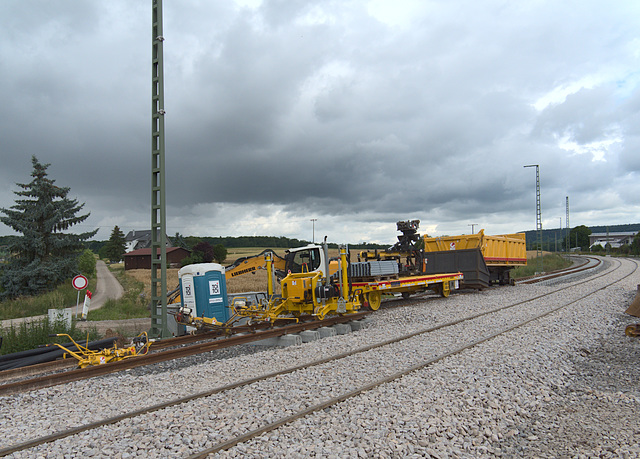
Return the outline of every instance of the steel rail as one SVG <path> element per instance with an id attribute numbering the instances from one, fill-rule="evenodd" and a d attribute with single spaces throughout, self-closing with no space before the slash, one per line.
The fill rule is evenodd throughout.
<path id="1" fill-rule="evenodd" d="M 75 365 L 75 359 L 63 359 L 15 369 L 0 371 L 0 382 L 15 380 L 38 374 L 42 376 L 61 370 L 67 370 Z M 194 335 L 187 335 L 164 339 L 154 342 L 151 347 L 152 352 L 172 347 L 195 343 L 218 338 L 225 335 L 223 331 L 208 331 Z M 576 267 L 571 267 L 566 269 L 554 271 L 548 274 L 561 273 L 553 277 L 571 274 L 580 271 L 575 268 L 579 268 L 588 263 L 586 260 L 584 263 Z M 517 281 L 518 284 L 529 284 L 543 281 L 552 277 L 537 278 L 533 277 L 527 277 Z M 394 299 L 400 303 L 389 307 L 407 306 L 405 305 L 416 303 L 416 297 L 409 299 Z M 0 395 L 9 388 L 3 389 L 3 385 L 0 385 Z M 247 328 L 246 332 L 251 332 Z M 585 269 L 591 269 L 591 267 Z"/>
<path id="2" fill-rule="evenodd" d="M 66 370 L 78 365 L 76 359 L 61 359 L 22 367 L 0 371 L 0 382 L 10 381 L 36 375 L 41 375 L 45 373 L 50 373 L 56 371 Z"/>
<path id="3" fill-rule="evenodd" d="M 445 359 L 468 350 L 502 335 L 510 332 L 543 318 L 580 301 L 599 291 L 603 290 L 625 279 L 635 273 L 638 268 L 638 263 L 634 261 L 636 267 L 632 272 L 621 278 L 567 303 L 553 308 L 543 313 L 469 343 L 424 361 L 386 377 L 382 378 L 330 399 L 268 424 L 264 426 L 228 440 L 201 451 L 187 457 L 191 459 L 204 458 L 211 454 L 228 449 L 238 444 L 242 443 L 313 413 L 327 408 L 380 386 L 388 383 L 414 372 L 425 368 Z"/>
<path id="4" fill-rule="evenodd" d="M 347 315 L 330 317 L 320 321 L 304 322 L 244 335 L 235 335 L 230 337 L 209 341 L 126 359 L 106 364 L 77 369 L 61 373 L 46 375 L 31 379 L 0 385 L 0 396 L 43 388 L 109 374 L 134 368 L 163 362 L 193 355 L 284 335 L 321 327 L 361 319 L 371 312 L 366 311 Z"/>
<path id="5" fill-rule="evenodd" d="M 341 359 L 371 350 L 393 344 L 442 329 L 498 312 L 539 299 L 596 279 L 615 271 L 618 267 L 613 271 L 599 275 L 587 280 L 557 289 L 551 292 L 518 302 L 444 323 L 395 338 L 339 354 L 263 375 L 235 382 L 206 391 L 123 414 L 110 418 L 63 431 L 44 437 L 38 438 L 0 450 L 0 457 L 9 454 L 100 427 L 135 417 L 195 400 L 271 378 Z M 354 390 L 351 397 L 368 389 Z M 289 419 L 275 426 L 271 430 L 295 419 Z M 326 408 L 325 404 L 316 405 L 316 410 Z M 631 275 L 638 267 L 637 263 L 633 272 L 618 280 L 618 282 Z M 230 442 L 225 442 L 226 448 L 233 446 Z M 247 440 L 238 440 L 236 444 Z M 202 457 L 197 455 L 193 457 Z"/>
<path id="6" fill-rule="evenodd" d="M 533 284 L 556 278 L 573 274 L 595 268 L 603 262 L 599 258 L 586 256 L 587 257 L 581 257 L 587 260 L 585 262 L 577 266 L 573 266 L 563 269 L 552 271 L 536 277 L 536 276 L 527 277 L 516 281 L 517 284 Z M 597 263 L 592 266 L 584 266 L 589 264 L 588 259 L 594 259 Z"/>
<path id="7" fill-rule="evenodd" d="M 61 359 L 18 368 L 0 371 L 0 382 L 10 381 L 36 375 L 41 375 L 61 370 L 67 370 L 77 365 L 77 361 L 73 358 Z M 195 335 L 187 335 L 163 339 L 152 343 L 151 348 L 151 352 L 172 347 L 213 339 L 220 337 L 223 334 L 219 332 L 206 332 Z"/>

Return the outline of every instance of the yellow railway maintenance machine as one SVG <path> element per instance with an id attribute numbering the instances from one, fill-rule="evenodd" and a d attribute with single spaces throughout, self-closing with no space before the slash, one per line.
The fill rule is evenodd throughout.
<path id="1" fill-rule="evenodd" d="M 75 341 L 72 337 L 67 334 L 53 334 L 49 337 L 65 337 L 71 341 L 75 349 L 70 349 L 58 343 L 53 343 L 53 345 L 58 347 L 65 351 L 63 358 L 71 357 L 77 359 L 79 368 L 85 368 L 85 367 L 105 364 L 138 356 L 147 354 L 150 347 L 153 341 L 149 339 L 147 333 L 143 332 L 132 340 L 131 345 L 120 349 L 116 344 L 112 347 L 99 350 L 93 350 Z"/>
<path id="2" fill-rule="evenodd" d="M 224 328 L 229 330 L 236 325 L 249 323 L 272 322 L 283 319 L 297 321 L 301 315 L 311 315 L 321 320 L 332 314 L 345 315 L 355 313 L 365 307 L 375 310 L 379 308 L 383 294 L 399 293 L 405 296 L 422 291 L 431 290 L 445 297 L 453 290 L 458 288 L 463 275 L 459 272 L 445 274 L 400 276 L 397 262 L 393 260 L 364 262 L 348 264 L 348 250 L 346 245 L 341 245 L 338 260 L 329 260 L 328 249 L 326 242 L 320 249 L 320 268 L 310 272 L 305 268 L 300 272 L 290 273 L 281 281 L 282 295 L 274 295 L 274 275 L 269 275 L 267 300 L 260 303 L 249 303 L 240 298 L 235 298 L 225 310 L 220 309 L 218 317 L 207 313 L 207 302 L 212 301 L 205 295 L 199 297 L 197 285 L 195 291 L 195 301 L 189 302 L 188 282 L 181 281 L 183 303 L 175 318 L 179 323 L 199 329 Z M 265 253 L 268 273 L 273 273 L 272 254 Z M 192 272 L 194 268 L 185 267 L 185 272 Z M 224 283 L 225 276 L 221 275 L 217 278 Z"/>

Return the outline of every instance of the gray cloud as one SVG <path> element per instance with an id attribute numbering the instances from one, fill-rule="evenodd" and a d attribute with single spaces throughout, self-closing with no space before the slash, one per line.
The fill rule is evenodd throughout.
<path id="1" fill-rule="evenodd" d="M 573 224 L 614 224 L 640 221 L 640 207 L 628 191 L 638 180 L 639 113 L 638 64 L 640 53 L 638 5 L 589 2 L 484 3 L 457 1 L 444 4 L 352 1 L 266 1 L 244 4 L 196 1 L 164 4 L 168 233 L 214 235 L 269 234 L 308 238 L 311 217 L 334 241 L 394 240 L 396 219 L 420 218 L 430 233 L 468 232 L 471 221 L 496 234 L 535 227 L 535 174 L 523 164 L 541 164 L 543 224 L 556 225 L 568 194 L 572 200 Z M 150 4 L 119 1 L 9 1 L 0 2 L 0 131 L 2 157 L 0 207 L 11 206 L 16 183 L 29 181 L 31 153 L 52 164 L 49 173 L 92 211 L 91 224 L 102 227 L 98 237 L 107 238 L 113 225 L 137 230 L 149 224 L 151 73 Z"/>

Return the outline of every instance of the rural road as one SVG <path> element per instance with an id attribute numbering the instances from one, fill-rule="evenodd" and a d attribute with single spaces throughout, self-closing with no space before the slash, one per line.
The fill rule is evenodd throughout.
<path id="1" fill-rule="evenodd" d="M 96 269 L 97 281 L 96 288 L 89 305 L 89 310 L 93 310 L 98 309 L 103 306 L 108 299 L 118 299 L 123 295 L 124 291 L 122 286 L 108 268 L 104 261 L 98 260 L 96 264 Z M 22 322 L 30 322 L 36 320 L 40 320 L 48 316 L 42 315 L 38 316 L 11 319 L 0 321 L 0 327 L 7 328 L 13 323 L 15 327 Z M 84 299 L 83 292 L 80 293 L 80 303 L 78 307 L 78 311 L 81 315 Z M 76 306 L 66 308 L 71 310 L 72 315 L 76 315 Z"/>
<path id="2" fill-rule="evenodd" d="M 124 291 L 122 286 L 108 268 L 104 261 L 98 260 L 96 264 L 97 280 L 96 290 L 93 294 L 90 303 L 89 310 L 94 310 L 103 306 L 108 299 L 118 299 L 123 296 Z"/>

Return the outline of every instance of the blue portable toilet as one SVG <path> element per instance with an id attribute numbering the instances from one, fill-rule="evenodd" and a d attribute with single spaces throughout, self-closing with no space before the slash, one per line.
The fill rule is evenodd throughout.
<path id="1" fill-rule="evenodd" d="M 228 302 L 226 285 L 225 268 L 219 264 L 215 263 L 203 263 L 184 266 L 178 272 L 180 284 L 181 298 L 181 303 L 182 307 L 191 308 L 193 316 L 201 317 L 214 318 L 220 322 L 226 322 L 230 316 Z"/>

